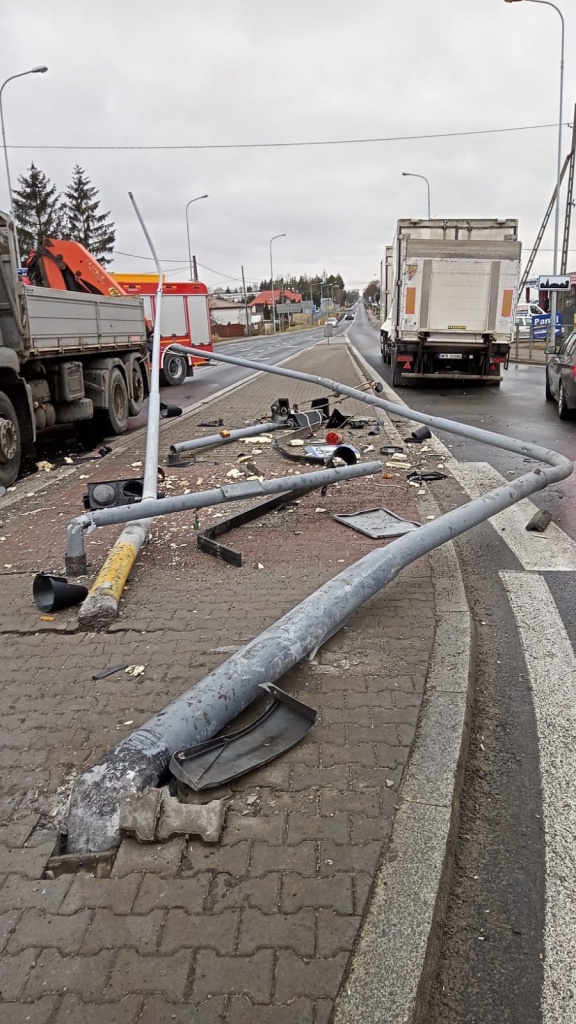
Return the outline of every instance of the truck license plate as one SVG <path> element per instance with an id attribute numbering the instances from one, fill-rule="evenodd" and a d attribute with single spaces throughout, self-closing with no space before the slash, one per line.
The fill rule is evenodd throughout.
<path id="1" fill-rule="evenodd" d="M 444 359 L 448 359 L 450 360 L 455 359 L 460 359 L 463 357 L 461 353 L 456 354 L 446 353 L 439 353 L 437 358 Z"/>

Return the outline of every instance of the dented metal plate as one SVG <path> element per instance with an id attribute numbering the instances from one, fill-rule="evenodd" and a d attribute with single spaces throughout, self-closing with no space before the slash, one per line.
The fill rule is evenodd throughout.
<path id="1" fill-rule="evenodd" d="M 418 528 L 420 524 L 412 521 L 406 520 L 383 508 L 376 508 L 352 514 L 333 515 L 334 519 L 373 539 L 384 539 L 403 535 Z"/>

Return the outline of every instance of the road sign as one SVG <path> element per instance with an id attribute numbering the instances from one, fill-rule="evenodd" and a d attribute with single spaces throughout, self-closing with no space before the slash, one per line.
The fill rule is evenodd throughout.
<path id="1" fill-rule="evenodd" d="M 547 275 L 539 277 L 539 291 L 554 291 L 558 292 L 569 291 L 571 288 L 571 279 L 570 275 Z"/>
<path id="2" fill-rule="evenodd" d="M 532 316 L 532 333 L 534 339 L 545 339 L 548 337 L 551 320 L 550 315 L 539 315 L 535 316 Z M 556 324 L 555 333 L 556 337 L 560 336 L 562 332 L 561 325 L 561 318 L 560 314 L 557 314 L 556 319 Z"/>

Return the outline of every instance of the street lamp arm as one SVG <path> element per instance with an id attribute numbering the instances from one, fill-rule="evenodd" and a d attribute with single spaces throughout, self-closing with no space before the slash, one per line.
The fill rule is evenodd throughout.
<path id="1" fill-rule="evenodd" d="M 189 224 L 188 209 L 191 204 L 201 199 L 205 199 L 209 197 L 208 193 L 195 197 L 188 202 L 185 209 L 187 235 L 187 239 L 189 262 L 190 281 L 194 280 L 192 265 L 191 247 L 190 238 Z"/>

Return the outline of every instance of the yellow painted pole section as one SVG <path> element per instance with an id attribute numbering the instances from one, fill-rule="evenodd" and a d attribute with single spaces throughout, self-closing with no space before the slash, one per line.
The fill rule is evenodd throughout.
<path id="1" fill-rule="evenodd" d="M 139 551 L 139 546 L 129 541 L 119 539 L 112 548 L 102 568 L 89 592 L 88 598 L 105 594 L 111 596 L 118 603 L 131 570 Z"/>

